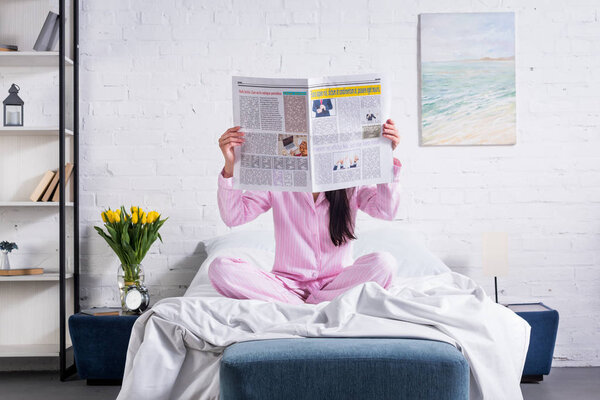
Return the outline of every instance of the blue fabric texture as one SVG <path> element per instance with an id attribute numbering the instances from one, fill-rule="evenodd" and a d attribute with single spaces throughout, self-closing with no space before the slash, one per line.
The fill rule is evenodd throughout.
<path id="1" fill-rule="evenodd" d="M 69 328 L 74 351 L 74 357 L 79 377 L 83 379 L 122 379 L 124 371 L 127 350 L 131 332 L 134 323 L 138 317 L 134 315 L 116 316 L 92 316 L 84 314 L 75 314 L 69 317 Z"/>
<path id="2" fill-rule="evenodd" d="M 531 327 L 530 342 L 523 373 L 523 375 L 547 375 L 550 373 L 558 327 L 559 316 L 558 312 L 542 304 L 545 307 L 549 309 L 547 311 L 521 312 L 516 313 L 528 322 Z"/>
<path id="3" fill-rule="evenodd" d="M 299 339 L 275 339 L 237 343 L 225 349 L 220 368 L 220 382 L 221 400 L 318 399 L 336 400 L 359 399 L 404 399 L 469 400 L 469 364 L 458 349 L 447 343 L 427 340 L 396 338 L 303 338 Z"/>

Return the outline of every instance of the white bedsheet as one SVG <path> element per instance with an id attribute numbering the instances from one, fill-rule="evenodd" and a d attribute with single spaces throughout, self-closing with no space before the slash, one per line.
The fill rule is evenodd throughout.
<path id="1" fill-rule="evenodd" d="M 358 286 L 332 301 L 315 305 L 294 305 L 253 300 L 235 300 L 217 295 L 201 272 L 185 297 L 163 299 L 135 322 L 129 346 L 122 389 L 117 399 L 219 399 L 219 364 L 224 348 L 236 342 L 261 339 L 311 337 L 355 337 L 366 336 L 419 338 L 444 341 L 455 345 L 465 356 L 471 366 L 471 400 L 522 400 L 519 383 L 529 343 L 530 326 L 519 316 L 488 298 L 483 289 L 466 276 L 453 272 L 409 278 L 397 277 L 391 288 L 386 290 L 373 282 Z M 209 263 L 216 253 L 204 263 Z"/>

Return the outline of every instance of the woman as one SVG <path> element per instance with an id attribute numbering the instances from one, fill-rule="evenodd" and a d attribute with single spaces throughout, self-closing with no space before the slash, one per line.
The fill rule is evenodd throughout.
<path id="1" fill-rule="evenodd" d="M 256 299 L 301 304 L 329 301 L 351 288 L 365 282 L 375 282 L 385 288 L 390 285 L 395 267 L 395 259 L 388 253 L 371 253 L 352 260 L 351 240 L 355 239 L 354 230 L 356 214 L 359 209 L 374 217 L 389 220 L 394 218 L 399 202 L 399 187 L 398 182 L 401 163 L 394 157 L 394 178 L 392 183 L 367 186 L 317 193 L 293 192 L 246 191 L 233 189 L 234 148 L 244 143 L 244 135 L 237 126 L 227 130 L 219 139 L 219 144 L 225 160 L 225 165 L 218 178 L 218 203 L 221 216 L 227 226 L 238 226 L 273 208 L 276 249 L 274 268 L 271 272 L 266 272 L 246 261 L 233 257 L 218 257 L 210 264 L 208 273 L 212 284 L 218 292 L 227 297 L 239 299 Z M 393 121 L 388 119 L 383 126 L 383 136 L 390 139 L 393 150 L 397 147 L 400 137 Z"/>

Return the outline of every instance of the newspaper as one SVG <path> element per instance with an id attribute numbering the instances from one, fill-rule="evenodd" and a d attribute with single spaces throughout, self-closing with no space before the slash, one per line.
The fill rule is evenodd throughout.
<path id="1" fill-rule="evenodd" d="M 384 89 L 384 76 L 377 74 L 316 78 L 314 79 L 277 79 L 242 77 L 233 76 L 233 112 L 235 125 L 241 126 L 245 136 L 245 144 L 235 147 L 234 188 L 257 190 L 319 192 L 370 184 L 391 182 L 393 177 L 393 160 L 391 142 L 382 136 L 382 125 L 388 115 L 389 94 Z"/>

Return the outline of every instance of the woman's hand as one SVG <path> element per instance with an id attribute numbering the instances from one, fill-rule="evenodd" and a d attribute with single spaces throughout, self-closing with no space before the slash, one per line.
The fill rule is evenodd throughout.
<path id="1" fill-rule="evenodd" d="M 394 120 L 388 119 L 383 125 L 383 137 L 385 137 L 391 140 L 392 144 L 392 149 L 395 150 L 395 149 L 398 145 L 400 141 L 400 135 L 393 121 Z"/>
<path id="2" fill-rule="evenodd" d="M 223 169 L 223 176 L 226 178 L 233 176 L 233 170 L 235 158 L 234 149 L 235 146 L 240 146 L 244 141 L 244 133 L 240 132 L 241 126 L 237 126 L 228 129 L 219 139 L 219 146 L 223 154 L 225 161 L 225 165 Z"/>

